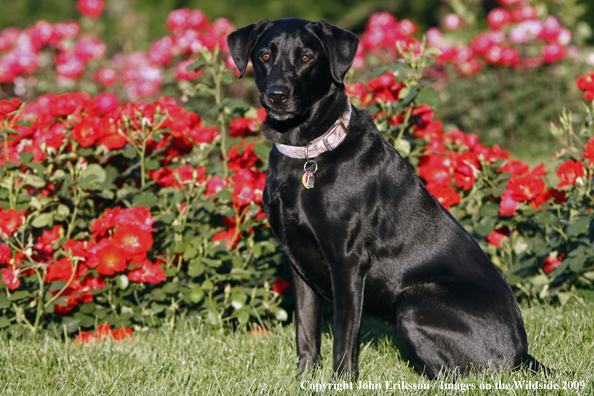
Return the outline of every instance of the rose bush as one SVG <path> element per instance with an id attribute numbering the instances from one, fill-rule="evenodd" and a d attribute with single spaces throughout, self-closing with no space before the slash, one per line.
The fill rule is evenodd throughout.
<path id="1" fill-rule="evenodd" d="M 18 97 L 0 101 L 0 269 L 3 285 L 0 291 L 0 328 L 29 327 L 34 333 L 45 327 L 55 334 L 80 332 L 80 343 L 110 335 L 122 340 L 131 330 L 174 323 L 179 316 L 199 316 L 215 327 L 229 323 L 262 328 L 264 318 L 286 321 L 291 313 L 290 300 L 282 297 L 290 288 L 283 253 L 269 229 L 261 206 L 269 146 L 257 132 L 267 114 L 228 93 L 245 89 L 234 82 L 223 41 L 230 23 L 208 24 L 202 12 L 183 9 L 170 14 L 167 21 L 177 43 L 195 44 L 197 51 L 179 52 L 167 43 L 156 44 L 151 62 L 174 65 L 168 55 L 185 58 L 178 70 L 196 83 L 184 82 L 182 99 L 197 97 L 210 108 L 205 114 L 185 110 L 174 98 L 162 97 L 151 102 L 137 101 L 121 105 L 119 98 L 108 91 L 94 96 L 82 92 L 43 94 L 25 104 Z M 439 93 L 427 83 L 426 66 L 440 60 L 442 52 L 410 37 L 417 29 L 411 21 L 403 24 L 389 38 L 365 35 L 362 43 L 376 42 L 378 57 L 393 44 L 393 58 L 399 62 L 378 67 L 367 80 L 346 85 L 352 101 L 372 113 L 379 128 L 425 182 L 429 190 L 479 241 L 520 297 L 566 302 L 571 297 L 594 299 L 591 214 L 594 143 L 592 136 L 593 108 L 587 107 L 586 120 L 576 133 L 571 113 L 563 114 L 560 126 L 551 127 L 562 148 L 555 153 L 556 165 L 530 167 L 497 146 L 486 147 L 475 134 L 448 127 L 434 115 L 440 103 Z M 588 73 L 575 81 L 591 103 L 591 77 Z M 119 73 L 101 69 L 102 79 L 117 81 Z M 43 45 L 39 51 L 61 51 L 61 46 Z M 380 14 L 377 21 L 391 26 L 395 21 Z M 101 9 L 101 2 L 88 2 L 92 8 Z"/>
<path id="2" fill-rule="evenodd" d="M 2 129 L 0 167 L 0 262 L 4 287 L 0 297 L 0 326 L 25 325 L 36 331 L 43 327 L 74 332 L 104 324 L 122 328 L 174 323 L 178 315 L 201 315 L 212 324 L 260 322 L 265 317 L 287 320 L 287 313 L 280 305 L 281 296 L 288 288 L 279 281 L 271 286 L 283 270 L 277 243 L 265 226 L 261 203 L 265 177 L 261 157 L 268 150 L 255 135 L 263 116 L 254 110 L 253 117 L 236 117 L 227 133 L 226 125 L 206 127 L 197 113 L 188 112 L 171 99 L 163 97 L 153 103 L 137 102 L 105 110 L 98 105 L 99 97 L 93 98 L 83 92 L 60 95 L 44 95 L 25 105 L 17 99 L 0 102 Z M 226 113 L 248 115 L 242 107 L 232 107 L 227 104 L 221 106 L 221 118 L 226 119 Z M 220 64 L 211 62 L 204 67 L 228 73 L 222 59 Z"/>

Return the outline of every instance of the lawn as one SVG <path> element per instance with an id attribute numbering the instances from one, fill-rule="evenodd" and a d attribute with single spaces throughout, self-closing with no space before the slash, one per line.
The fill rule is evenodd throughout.
<path id="1" fill-rule="evenodd" d="M 251 333 L 246 331 L 212 330 L 197 320 L 180 321 L 174 330 L 135 331 L 135 340 L 96 342 L 84 345 L 74 344 L 73 339 L 59 340 L 43 336 L 35 341 L 29 337 L 3 337 L 0 355 L 0 392 L 4 395 L 280 395 L 307 394 L 420 394 L 424 395 L 445 394 L 575 394 L 576 390 L 508 390 L 495 388 L 518 382 L 530 381 L 541 386 L 579 386 L 579 394 L 594 394 L 594 305 L 573 303 L 563 307 L 534 306 L 522 308 L 530 343 L 530 352 L 548 366 L 576 374 L 560 374 L 547 378 L 517 372 L 487 373 L 462 379 L 455 383 L 425 380 L 407 365 L 407 358 L 399 347 L 391 328 L 366 318 L 362 330 L 364 334 L 360 357 L 360 380 L 362 384 L 381 384 L 382 390 L 357 389 L 360 383 L 354 382 L 352 391 L 333 389 L 316 392 L 314 388 L 332 384 L 331 363 L 332 331 L 328 324 L 323 335 L 323 355 L 326 363 L 322 369 L 301 378 L 296 378 L 294 325 L 273 327 L 268 334 Z M 428 390 L 399 390 L 397 386 L 425 386 Z M 392 390 L 386 390 L 386 381 L 391 381 Z M 480 386 L 490 386 L 492 390 L 480 390 Z M 337 384 L 345 384 L 341 378 Z"/>

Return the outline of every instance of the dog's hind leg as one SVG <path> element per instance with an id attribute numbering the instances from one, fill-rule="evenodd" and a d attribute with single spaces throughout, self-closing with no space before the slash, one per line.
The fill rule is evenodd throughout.
<path id="1" fill-rule="evenodd" d="M 298 365 L 300 374 L 307 370 L 311 370 L 315 364 L 322 364 L 322 358 L 320 352 L 322 299 L 303 279 L 291 264 L 291 269 L 294 291 L 296 299 L 296 336 L 298 356 Z"/>

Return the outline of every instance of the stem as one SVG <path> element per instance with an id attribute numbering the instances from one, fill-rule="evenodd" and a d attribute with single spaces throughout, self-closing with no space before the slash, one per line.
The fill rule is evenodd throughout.
<path id="1" fill-rule="evenodd" d="M 146 139 L 143 139 L 142 145 L 141 148 L 140 153 L 141 177 L 141 187 L 143 190 L 146 182 L 145 156 L 146 154 Z"/>
<path id="2" fill-rule="evenodd" d="M 46 303 L 45 302 L 44 307 L 48 306 L 56 300 L 68 287 L 74 278 L 75 275 L 77 271 L 78 264 L 78 260 L 74 260 L 74 268 L 72 269 L 72 273 L 69 280 L 68 281 L 64 287 Z"/>
<path id="3" fill-rule="evenodd" d="M 214 94 L 215 98 L 215 102 L 217 106 L 218 110 L 218 122 L 220 127 L 221 135 L 221 149 L 223 160 L 223 165 L 224 179 L 226 180 L 229 174 L 228 167 L 228 161 L 226 147 L 226 126 L 225 122 L 224 109 L 220 107 L 222 102 L 221 97 L 222 93 L 221 90 L 222 76 L 224 72 L 224 65 L 220 65 L 217 73 L 217 69 L 214 67 L 210 68 L 213 78 L 215 86 Z"/>
<path id="4" fill-rule="evenodd" d="M 39 284 L 39 300 L 37 304 L 37 310 L 36 317 L 33 330 L 33 333 L 36 334 L 43 312 L 44 304 L 43 305 L 44 287 L 44 281 L 41 276 L 38 269 L 36 267 L 35 271 L 38 278 Z"/>

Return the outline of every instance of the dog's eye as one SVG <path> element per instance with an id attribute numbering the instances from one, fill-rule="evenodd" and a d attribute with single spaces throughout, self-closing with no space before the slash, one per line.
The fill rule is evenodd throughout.
<path id="1" fill-rule="evenodd" d="M 261 55 L 261 59 L 266 62 L 270 60 L 270 55 L 268 53 L 264 53 L 266 54 Z"/>
<path id="2" fill-rule="evenodd" d="M 303 55 L 301 59 L 302 61 L 302 62 L 306 63 L 310 61 L 312 59 L 308 56 L 304 55 L 304 57 Z"/>

